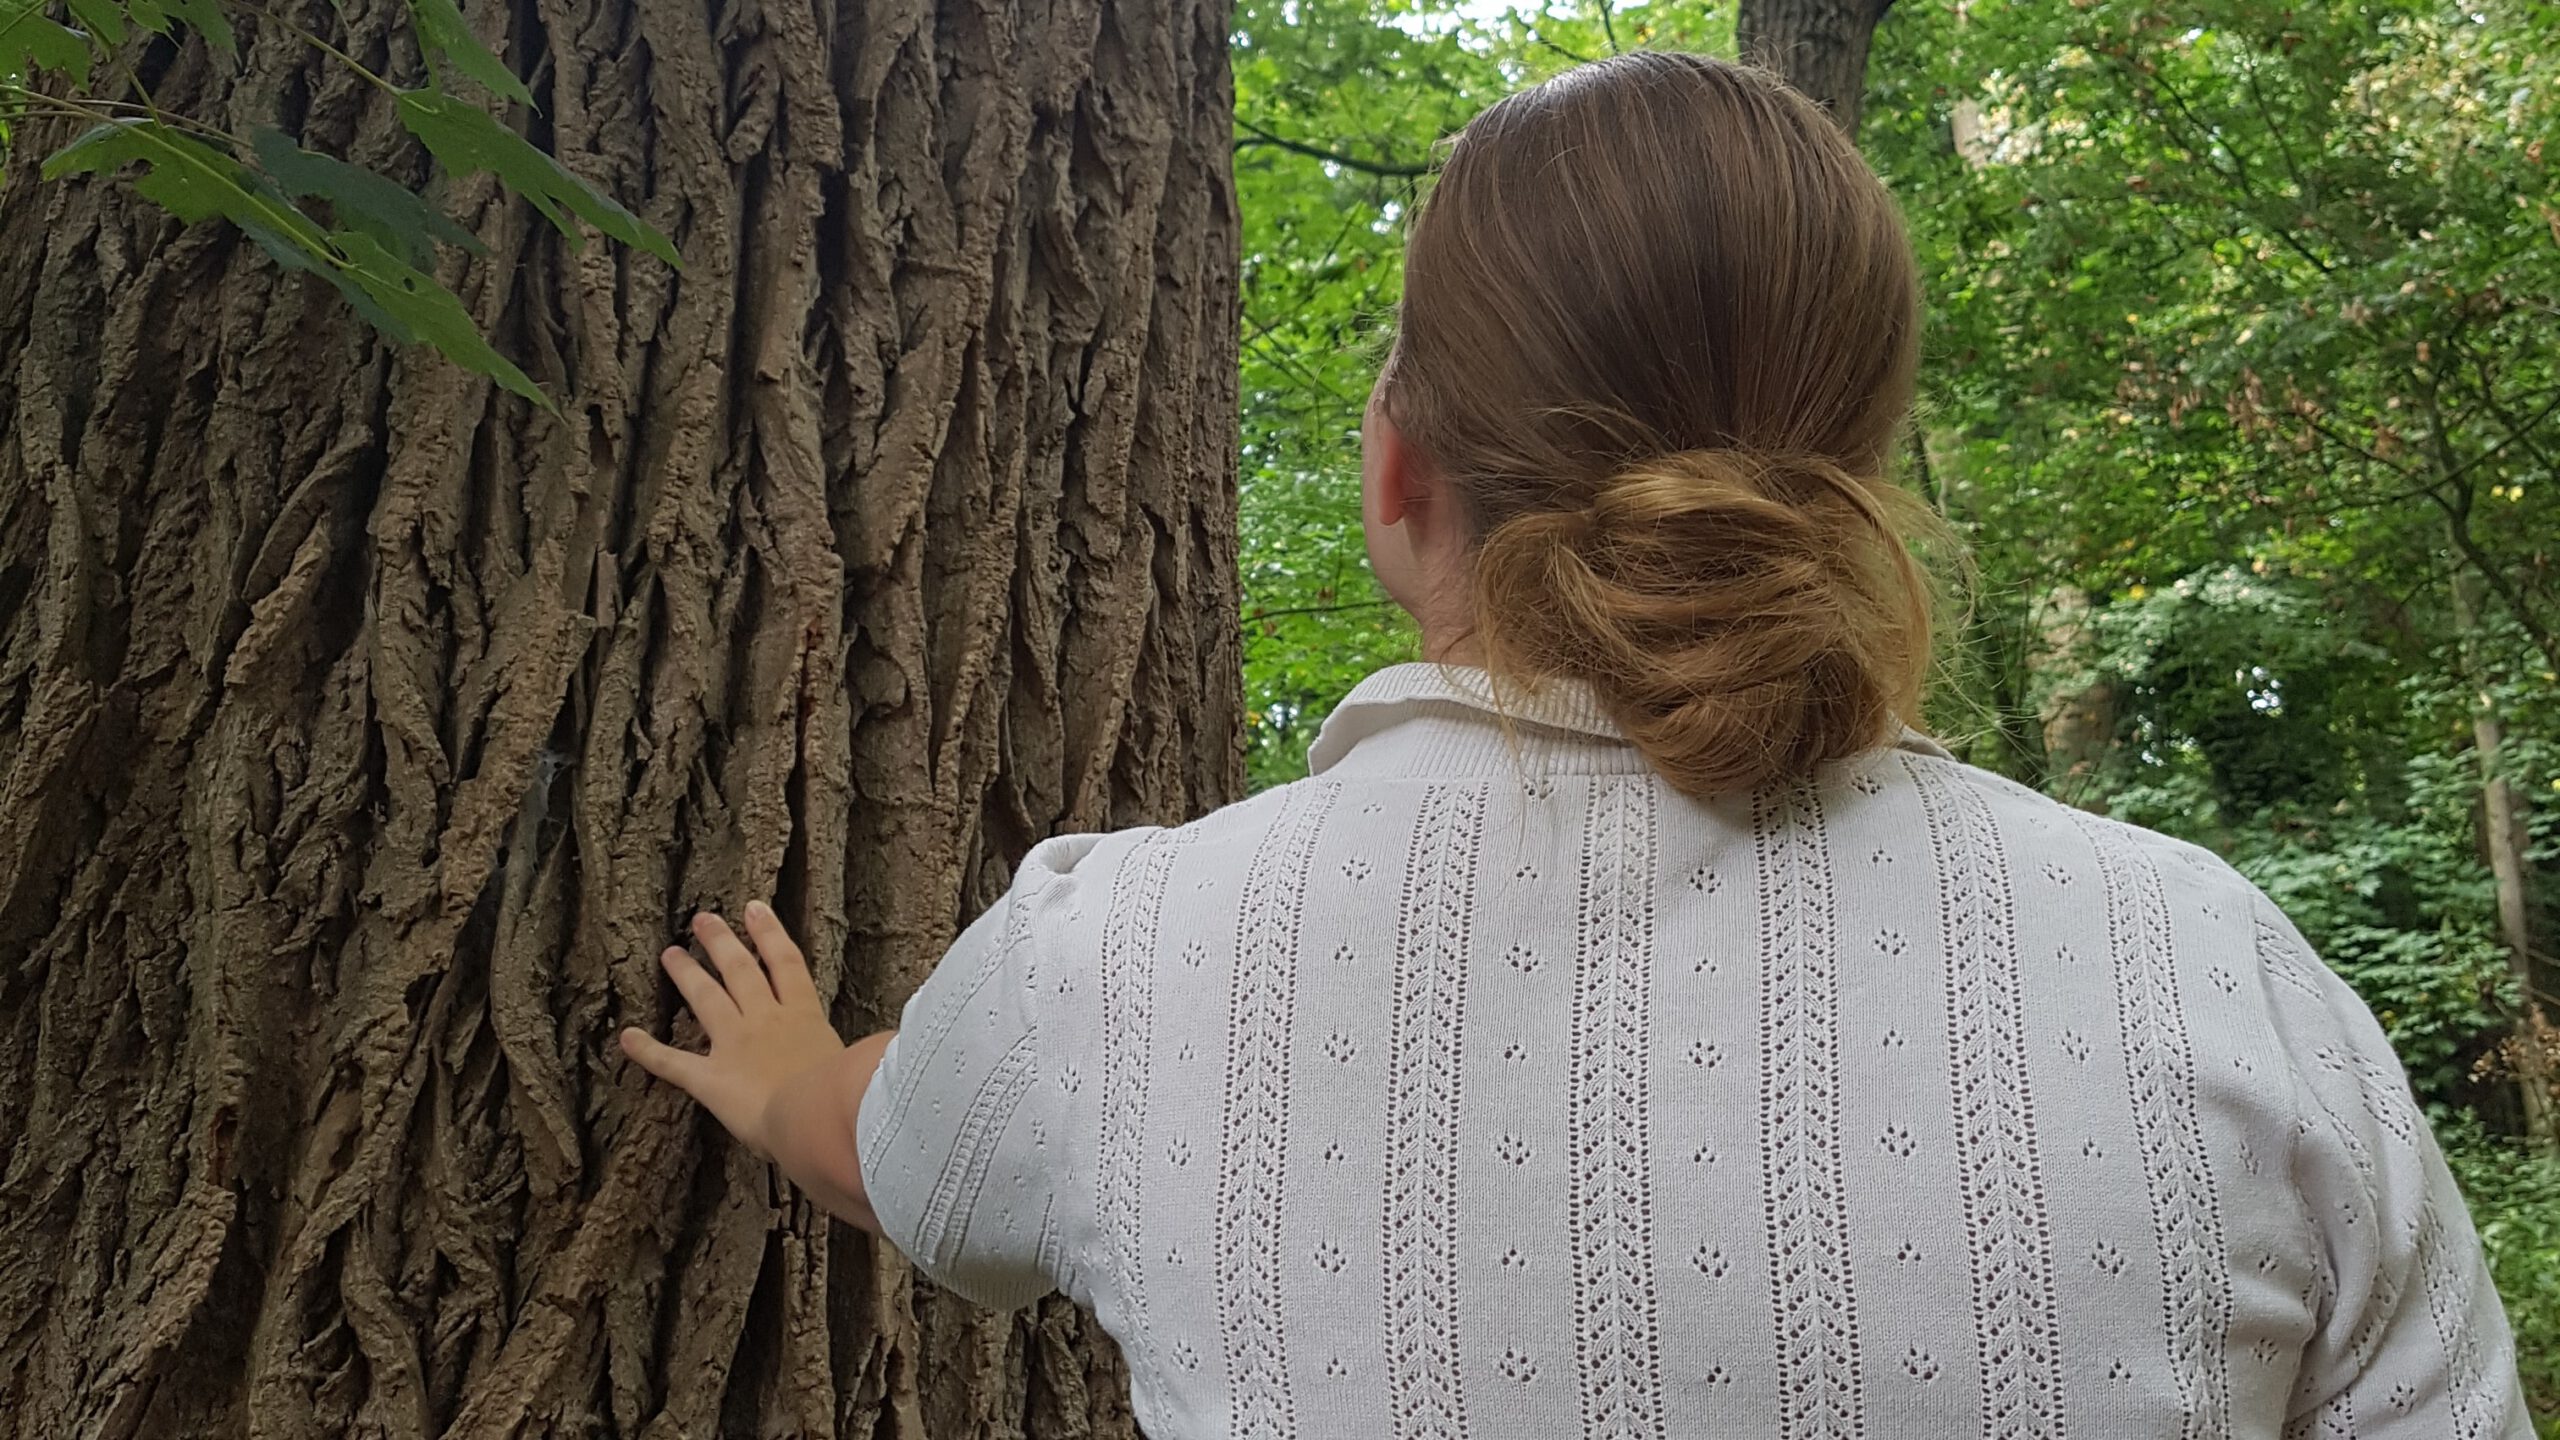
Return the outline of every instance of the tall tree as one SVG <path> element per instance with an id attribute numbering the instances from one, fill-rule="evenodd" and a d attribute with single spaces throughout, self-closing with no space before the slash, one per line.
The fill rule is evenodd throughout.
<path id="1" fill-rule="evenodd" d="M 843 1029 L 878 1027 L 1042 834 L 1188 816 L 1240 787 L 1234 527 L 1236 285 L 1225 5 L 1208 0 L 690 6 L 538 0 L 466 10 L 538 97 L 515 121 L 675 240 L 685 268 L 560 240 L 477 177 L 442 193 L 488 249 L 442 276 L 560 407 L 551 416 L 436 358 L 392 349 L 330 293 L 221 229 L 183 227 L 105 178 L 39 188 L 34 160 L 69 136 L 21 127 L 0 182 L 0 1168 L 0 1435 L 1129 1434 L 1114 1356 L 1070 1306 L 996 1320 L 916 1289 L 895 1259 L 826 1220 L 614 1052 L 614 1029 L 676 1014 L 652 960 L 688 911 L 767 895 L 805 937 Z M 380 75 L 416 71 L 393 5 L 240 7 L 238 64 L 190 45 L 137 44 L 129 98 L 427 179 L 380 90 L 290 33 L 308 27 Z"/>

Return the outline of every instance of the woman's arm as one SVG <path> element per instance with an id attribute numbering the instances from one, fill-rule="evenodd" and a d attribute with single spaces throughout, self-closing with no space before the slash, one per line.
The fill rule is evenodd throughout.
<path id="1" fill-rule="evenodd" d="M 2532 1440 L 2533 1426 L 2522 1395 L 2512 1335 L 2465 1204 L 2389 1041 L 2363 1001 L 2325 965 L 2273 903 L 2258 897 L 2258 948 L 2274 1035 L 2295 1077 L 2299 1101 L 2288 1178 L 2302 1197 L 2322 1275 L 2318 1314 L 2295 1377 L 2286 1434 L 2354 1435 L 2365 1440 L 2437 1440 L 2457 1434 L 2484 1440 Z"/>
<path id="2" fill-rule="evenodd" d="M 871 1207 L 861 1171 L 856 1143 L 856 1117 L 860 1101 L 896 1031 L 886 1031 L 867 1036 L 775 1091 L 767 1107 L 768 1154 L 787 1176 L 822 1208 L 875 1235 L 881 1228 Z"/>
<path id="3" fill-rule="evenodd" d="M 719 915 L 697 914 L 691 928 L 717 971 L 717 979 L 680 946 L 663 951 L 661 962 L 702 1024 L 711 1044 L 707 1055 L 676 1049 L 632 1027 L 620 1033 L 624 1052 L 653 1075 L 678 1086 L 712 1112 L 735 1137 L 779 1166 L 795 1185 L 828 1212 L 876 1234 L 879 1228 L 864 1187 L 855 1135 L 859 1104 L 894 1032 L 881 1032 L 846 1046 L 827 1020 L 803 955 L 768 906 L 756 901 L 746 910 L 752 953 Z"/>

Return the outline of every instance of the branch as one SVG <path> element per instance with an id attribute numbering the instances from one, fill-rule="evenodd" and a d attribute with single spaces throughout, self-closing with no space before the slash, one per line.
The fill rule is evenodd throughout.
<path id="1" fill-rule="evenodd" d="M 1307 286 L 1294 294 L 1287 310 L 1258 325 L 1244 337 L 1243 344 L 1250 346 L 1283 324 L 1300 316 L 1326 283 L 1321 277 L 1324 270 L 1332 264 L 1348 234 L 1368 215 L 1357 206 L 1346 206 L 1344 223 L 1328 246 L 1321 260 L 1306 270 L 1312 277 Z"/>
<path id="2" fill-rule="evenodd" d="M 256 10 L 297 38 L 340 61 L 377 88 L 396 96 L 400 89 L 341 49 L 300 26 L 279 12 L 261 4 Z"/>
<path id="3" fill-rule="evenodd" d="M 1550 39 L 1532 27 L 1527 30 L 1532 41 L 1578 64 L 1592 63 L 1592 57 L 1580 55 Z"/>
<path id="4" fill-rule="evenodd" d="M 1344 409 L 1356 411 L 1366 401 L 1355 401 L 1318 376 L 1305 369 L 1292 355 L 1269 342 L 1267 336 L 1258 338 L 1252 348 L 1259 351 L 1264 361 L 1297 381 L 1303 388 L 1323 395 Z"/>
<path id="5" fill-rule="evenodd" d="M 1418 178 L 1431 175 L 1436 167 L 1432 165 L 1362 158 L 1324 147 L 1278 135 L 1242 117 L 1237 117 L 1235 124 L 1250 134 L 1233 142 L 1236 151 L 1265 146 L 1330 163 L 1351 171 L 1387 178 Z"/>
<path id="6" fill-rule="evenodd" d="M 2405 478 L 2412 478 L 2407 468 L 2337 432 L 2315 414 L 2302 417 L 2313 430 L 2332 443 Z M 2427 483 L 2419 494 L 2434 495 L 2437 481 Z"/>
<path id="7" fill-rule="evenodd" d="M 1391 599 L 1379 598 L 1368 600 L 1260 611 L 1241 618 L 1239 628 L 1248 629 L 1264 621 L 1291 616 L 1326 614 L 1377 609 L 1394 603 Z"/>
<path id="8" fill-rule="evenodd" d="M 2556 412 L 2560 412 L 2560 392 L 2555 392 L 2552 400 L 2530 418 L 2520 421 L 2497 398 L 2495 379 L 2484 356 L 2465 347 L 2466 355 L 2481 384 L 2482 404 L 2507 432 L 2507 439 L 2483 454 L 2480 459 L 2491 458 L 2508 444 L 2518 444 L 2548 471 L 2560 472 L 2560 465 L 2529 435 Z"/>
<path id="9" fill-rule="evenodd" d="M 0 82 L 0 96 L 16 107 L 10 114 L 81 120 L 94 125 L 118 118 L 115 112 L 135 112 L 173 129 L 187 131 L 221 144 L 226 155 L 245 148 L 238 137 L 227 131 L 184 115 L 159 111 L 150 104 L 90 98 L 63 99 L 28 89 L 14 82 Z"/>
<path id="10" fill-rule="evenodd" d="M 2249 206 L 2245 210 L 2271 237 L 2304 260 L 2325 277 L 2335 268 L 2300 241 L 2280 218 L 2271 226 L 2255 211 L 2264 204 L 2249 175 L 2247 162 L 2239 146 L 2226 138 L 2220 143 L 2232 162 L 2228 173 L 2214 162 L 2210 153 L 2219 133 L 2193 109 L 2177 86 L 2157 70 L 2147 75 L 2133 68 L 2128 60 L 2118 60 L 2118 67 L 2134 74 L 2137 84 L 2149 83 L 2168 98 L 2202 145 L 2181 142 L 2191 156 L 2207 169 L 2233 183 Z"/>
<path id="11" fill-rule="evenodd" d="M 2458 504 L 2432 489 L 2427 495 L 2446 513 L 2448 532 L 2457 551 L 2482 581 L 2493 589 L 2510 614 L 2551 665 L 2560 669 L 2560 639 L 2539 621 L 2524 596 L 2481 550 L 2470 533 L 2468 504 Z"/>
<path id="12" fill-rule="evenodd" d="M 2267 126 L 2283 165 L 2306 209 L 2314 207 L 2313 193 L 2301 170 L 2261 85 L 2256 60 L 2252 58 L 2243 64 L 2246 84 L 2261 119 Z"/>
<path id="13" fill-rule="evenodd" d="M 1612 11 L 1608 0 L 1594 0 L 1601 22 L 1603 32 L 1613 55 L 1625 53 L 1615 31 Z"/>
<path id="14" fill-rule="evenodd" d="M 1909 425 L 1909 446 L 1922 487 L 1929 495 L 1937 512 L 1942 519 L 1952 520 L 1949 504 L 1949 497 L 1945 479 L 1939 475 L 1929 456 L 1925 434 L 1918 423 Z"/>
<path id="15" fill-rule="evenodd" d="M 2476 489 L 2466 473 L 2480 457 L 2460 462 L 2441 426 L 2440 391 L 2445 369 L 2451 367 L 2460 329 L 2448 338 L 2446 358 L 2431 372 L 2422 391 L 2431 418 L 2432 444 L 2452 495 L 2430 488 L 2428 495 L 2446 514 L 2448 533 L 2457 552 L 2479 578 L 2494 591 L 2514 619 L 2554 668 L 2560 668 L 2560 640 L 2538 618 L 2527 598 L 2480 548 L 2469 528 Z"/>

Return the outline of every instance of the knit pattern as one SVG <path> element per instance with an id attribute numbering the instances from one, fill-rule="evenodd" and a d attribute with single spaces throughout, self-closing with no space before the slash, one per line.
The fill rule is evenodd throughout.
<path id="1" fill-rule="evenodd" d="M 1315 844 L 1335 797 L 1335 787 L 1313 784 L 1290 792 L 1250 871 L 1237 915 L 1236 958 L 1227 1016 L 1227 1052 L 1217 1203 L 1216 1272 L 1221 1335 L 1230 1390 L 1231 1432 L 1244 1440 L 1274 1440 L 1297 1433 L 1287 1357 L 1289 1332 L 1282 1288 L 1282 1235 L 1293 1009 L 1297 978 L 1299 933 L 1308 899 Z"/>
<path id="2" fill-rule="evenodd" d="M 1943 909 L 1950 1061 L 1949 1092 L 1971 1272 L 1976 1347 L 1982 1382 L 1982 1434 L 1989 1440 L 2057 1440 L 2066 1433 L 2061 1408 L 2054 1265 L 2044 1180 L 2036 1140 L 2025 1028 L 2019 1007 L 2024 992 L 2010 861 L 1987 800 L 1941 762 L 1909 755 L 1902 762 L 1926 814 Z"/>
<path id="3" fill-rule="evenodd" d="M 1476 882 L 1487 795 L 1482 785 L 1441 785 L 1426 790 L 1408 845 L 1404 897 L 1398 923 L 1385 1122 L 1383 1256 L 1385 1357 L 1394 1433 L 1401 1440 L 1461 1440 L 1467 1431 L 1458 1364 L 1457 1221 L 1462 1034 Z"/>
<path id="4" fill-rule="evenodd" d="M 1774 1316 L 1775 1389 L 1784 1440 L 1851 1440 L 1865 1433 L 1862 1377 L 1843 1174 L 1838 996 L 1840 952 L 1831 857 L 1820 796 L 1811 786 L 1766 790 L 1754 803 L 1754 851 L 1758 864 L 1760 930 L 1763 1190 Z"/>
<path id="5" fill-rule="evenodd" d="M 1571 1102 L 1568 1140 L 1572 1162 L 1575 1340 L 1583 1436 L 1626 1440 L 1663 1434 L 1661 1361 L 1648 1132 L 1651 1091 L 1647 1067 L 1659 794 L 1650 782 L 1612 779 L 1592 787 L 1581 858 L 1574 1001 L 1571 1022 Z"/>
<path id="6" fill-rule="evenodd" d="M 2161 873 L 2120 826 L 2083 817 L 2078 822 L 2095 853 L 2106 894 L 2108 943 L 2131 1108 L 2160 1263 L 2163 1323 L 2170 1369 L 2187 1417 L 2181 1433 L 2193 1440 L 2229 1432 L 2228 1360 L 2224 1347 L 2232 1315 L 2229 1261 L 2213 1175 L 2204 1151 L 2194 1073 Z"/>
<path id="7" fill-rule="evenodd" d="M 1143 1241 L 1143 1148 L 1151 1075 L 1148 1055 L 1153 1033 L 1153 995 L 1161 913 L 1182 831 L 1157 831 L 1140 843 L 1116 874 L 1098 959 L 1102 1023 L 1100 1107 L 1103 1121 L 1098 1145 L 1095 1209 L 1116 1294 L 1125 1350 L 1134 1367 L 1151 1376 L 1155 1369 L 1154 1337 L 1147 1317 Z"/>

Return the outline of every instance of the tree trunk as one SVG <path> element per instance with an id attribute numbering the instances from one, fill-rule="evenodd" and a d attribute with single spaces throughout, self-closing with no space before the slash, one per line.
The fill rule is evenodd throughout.
<path id="1" fill-rule="evenodd" d="M 1190 816 L 1241 789 L 1234 541 L 1236 270 L 1225 5 L 1216 0 L 949 0 L 895 4 L 527 0 L 471 14 L 541 97 L 535 136 L 676 239 L 683 272 L 594 243 L 576 251 L 477 180 L 439 190 L 490 251 L 447 279 L 561 407 L 549 418 L 430 355 L 390 350 L 327 289 L 278 271 L 234 232 L 180 227 L 117 183 L 36 184 L 35 160 L 68 136 L 31 124 L 14 137 L 0 191 L 0 1285 L 0 1436 L 1129 1435 L 1119 1362 L 1071 1306 L 997 1320 L 916 1288 L 896 1259 L 817 1214 L 612 1044 L 624 1022 L 668 1032 L 677 1007 L 653 960 L 690 910 L 767 896 L 806 941 L 843 1029 L 879 1027 L 1041 835 Z M 377 90 L 243 12 L 242 59 L 143 57 L 164 106 L 424 177 Z M 417 73 L 396 3 L 296 11 L 378 71 Z"/>
<path id="2" fill-rule="evenodd" d="M 2473 707 L 2473 738 L 2482 778 L 2481 847 L 2491 867 L 2501 935 L 2524 1008 L 2508 1050 L 2517 1080 L 2525 1137 L 2532 1147 L 2547 1154 L 2560 1152 L 2560 1102 L 2555 1101 L 2551 1058 L 2544 1045 L 2550 1029 L 2538 1003 L 2527 884 L 2525 820 L 2522 801 L 2503 772 L 2504 731 L 2499 712 L 2484 692 Z M 2457 568 L 2452 587 L 2456 621 L 2467 650 L 2478 631 L 2482 583 L 2470 568 Z"/>
<path id="3" fill-rule="evenodd" d="M 2106 796 L 2099 786 L 2102 769 L 2115 747 L 2119 716 L 2114 685 L 2092 672 L 2096 640 L 2089 627 L 2093 617 L 2088 596 L 2075 586 L 2062 585 L 2049 592 L 2031 613 L 2036 648 L 2027 667 L 2031 674 L 2058 678 L 2037 705 L 2048 790 L 2061 799 L 2098 813 L 2106 813 Z"/>
<path id="4" fill-rule="evenodd" d="M 1737 21 L 1738 50 L 1743 59 L 1778 73 L 1793 86 L 1823 104 L 1853 139 L 1858 132 L 1872 36 L 1893 0 L 1744 0 Z"/>

